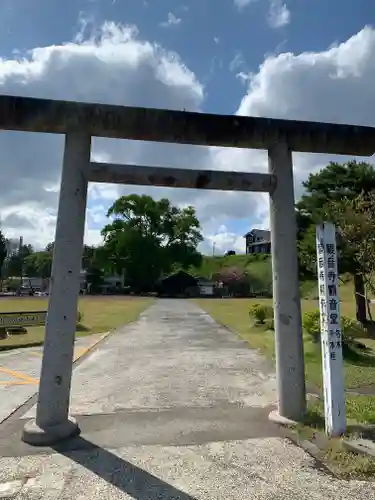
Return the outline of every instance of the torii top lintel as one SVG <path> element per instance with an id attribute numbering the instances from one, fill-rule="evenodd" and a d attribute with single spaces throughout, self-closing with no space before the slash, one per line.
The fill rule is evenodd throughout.
<path id="1" fill-rule="evenodd" d="M 269 149 L 277 142 L 286 142 L 291 150 L 299 152 L 324 153 L 346 155 L 371 156 L 375 151 L 375 128 L 362 126 L 241 116 L 233 115 L 221 115 L 183 111 L 64 101 L 5 95 L 0 95 L 0 130 L 26 131 L 64 134 L 71 128 L 85 128 L 92 136 L 186 144 L 218 146 L 242 148 Z"/>

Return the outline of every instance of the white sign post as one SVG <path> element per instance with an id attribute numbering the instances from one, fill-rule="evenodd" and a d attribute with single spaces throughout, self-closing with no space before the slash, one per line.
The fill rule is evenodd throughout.
<path id="1" fill-rule="evenodd" d="M 340 321 L 340 308 L 337 259 L 335 226 L 330 223 L 324 223 L 316 227 L 316 238 L 319 296 L 321 332 L 322 363 L 323 367 L 324 400 L 326 433 L 333 437 L 342 435 L 346 430 L 345 395 L 342 344 L 342 335 Z"/>

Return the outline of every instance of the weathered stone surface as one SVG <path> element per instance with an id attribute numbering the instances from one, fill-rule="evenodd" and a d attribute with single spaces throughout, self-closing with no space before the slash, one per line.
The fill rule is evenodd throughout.
<path id="1" fill-rule="evenodd" d="M 292 151 L 352 155 L 371 156 L 375 150 L 375 128 L 349 125 L 228 115 L 220 115 L 181 111 L 61 101 L 14 96 L 0 95 L 0 129 L 54 133 L 64 133 L 70 128 L 85 128 L 93 136 L 200 145 L 222 146 L 244 148 L 268 149 L 277 142 L 286 142 Z"/>
<path id="2" fill-rule="evenodd" d="M 347 450 L 359 454 L 368 455 L 375 458 L 375 443 L 367 439 L 357 439 L 355 440 L 344 440 L 343 445 Z"/>
<path id="3" fill-rule="evenodd" d="M 268 174 L 255 173 L 249 172 L 235 172 L 173 168 L 115 164 L 97 163 L 92 162 L 89 176 L 89 180 L 93 182 L 106 182 L 133 185 L 185 188 L 218 190 L 241 191 L 266 192 L 272 191 L 276 184 L 276 177 Z"/>

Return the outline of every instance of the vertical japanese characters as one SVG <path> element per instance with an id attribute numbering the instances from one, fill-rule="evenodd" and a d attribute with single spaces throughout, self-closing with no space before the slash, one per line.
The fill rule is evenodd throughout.
<path id="1" fill-rule="evenodd" d="M 318 265 L 319 287 L 319 300 L 321 316 L 321 333 L 328 333 L 327 339 L 323 338 L 323 341 L 329 349 L 329 355 L 331 360 L 335 361 L 337 357 L 337 349 L 341 350 L 342 346 L 342 336 L 340 324 L 340 306 L 338 292 L 337 259 L 336 250 L 336 245 L 331 242 L 326 242 L 321 238 L 317 245 L 318 251 Z"/>
<path id="2" fill-rule="evenodd" d="M 339 297 L 337 255 L 335 231 L 333 224 L 325 223 L 317 227 L 316 234 L 317 258 L 321 336 L 325 412 L 326 428 L 327 435 L 338 436 L 345 432 L 346 426 L 342 343 L 342 335 L 340 323 L 340 302 Z"/>

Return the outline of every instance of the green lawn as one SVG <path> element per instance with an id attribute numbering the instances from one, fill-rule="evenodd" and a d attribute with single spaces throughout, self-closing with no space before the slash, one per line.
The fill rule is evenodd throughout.
<path id="1" fill-rule="evenodd" d="M 314 399 L 308 402 L 308 410 L 306 421 L 298 427 L 298 431 L 302 437 L 313 440 L 319 435 L 323 438 L 319 440 L 322 445 L 319 457 L 339 475 L 346 478 L 364 478 L 372 477 L 375 473 L 375 460 L 365 456 L 361 457 L 344 450 L 340 439 L 329 439 L 324 438 L 324 407 L 322 399 L 318 400 Z M 249 315 L 250 307 L 255 303 L 267 305 L 272 305 L 272 299 L 196 299 L 197 304 L 219 322 L 227 327 L 247 341 L 250 347 L 257 349 L 267 357 L 274 360 L 274 332 L 261 327 L 253 327 Z M 344 363 L 346 388 L 357 388 L 374 384 L 375 389 L 375 341 L 373 337 L 373 332 L 363 332 L 362 336 L 356 338 L 368 347 L 367 353 L 349 357 Z M 358 435 L 358 424 L 375 424 L 375 396 L 369 395 L 357 395 L 346 393 L 346 406 L 348 429 L 348 436 L 352 437 Z M 322 372 L 320 346 L 313 343 L 308 335 L 304 333 L 305 368 L 308 387 L 320 391 L 322 384 Z M 355 306 L 351 298 L 352 294 L 348 287 L 343 287 L 341 307 L 342 315 L 355 317 Z M 301 301 L 303 312 L 314 310 L 319 306 L 316 300 L 309 299 Z"/>
<path id="2" fill-rule="evenodd" d="M 143 310 L 151 304 L 154 299 L 150 298 L 141 298 L 110 296 L 87 296 L 79 299 L 79 310 L 82 314 L 82 318 L 81 322 L 77 327 L 76 336 L 84 336 L 108 331 L 119 327 L 136 319 Z M 47 309 L 48 299 L 40 298 L 4 298 L 0 299 L 0 312 L 15 312 L 42 311 Z M 19 347 L 32 344 L 36 345 L 42 343 L 44 339 L 44 326 L 27 328 L 27 334 L 19 335 L 12 335 L 5 339 L 0 341 L 0 351 L 4 348 L 9 348 L 10 346 Z"/>
<path id="3" fill-rule="evenodd" d="M 248 342 L 250 347 L 257 349 L 267 357 L 274 360 L 275 356 L 274 345 L 274 332 L 263 328 L 252 326 L 249 316 L 249 310 L 252 304 L 257 303 L 272 305 L 272 299 L 198 299 L 197 303 L 214 318 L 238 334 Z M 362 337 L 356 338 L 368 347 L 368 351 L 364 354 L 358 354 L 358 356 L 352 356 L 344 361 L 345 379 L 346 388 L 356 388 L 375 384 L 375 340 L 365 330 Z M 322 386 L 322 374 L 320 345 L 314 344 L 308 335 L 304 333 L 305 366 L 307 383 L 311 388 L 319 390 Z M 358 413 L 360 421 L 375 421 L 375 397 L 365 396 L 358 400 L 355 396 L 348 396 L 350 401 L 356 401 L 373 410 L 364 412 L 351 402 L 349 407 L 358 409 L 350 412 Z M 354 316 L 355 307 L 352 301 L 342 301 L 341 308 L 343 315 Z M 319 306 L 316 300 L 302 300 L 302 308 L 303 312 L 314 310 Z"/>
<path id="4" fill-rule="evenodd" d="M 250 346 L 259 350 L 269 358 L 274 359 L 274 332 L 266 331 L 261 327 L 252 327 L 248 312 L 252 304 L 257 303 L 272 306 L 272 299 L 197 299 L 198 304 L 217 320 L 238 334 L 248 342 Z M 347 387 L 353 388 L 375 383 L 375 341 L 365 330 L 363 336 L 357 339 L 367 346 L 369 350 L 365 355 L 359 355 L 357 359 L 346 359 L 345 364 L 345 382 Z M 320 346 L 313 343 L 309 336 L 304 334 L 306 377 L 311 386 L 319 388 L 322 386 L 322 376 Z M 342 301 L 342 315 L 353 316 L 355 311 L 354 303 Z M 302 300 L 302 306 L 303 312 L 314 310 L 318 307 L 318 302 L 314 300 Z"/>

